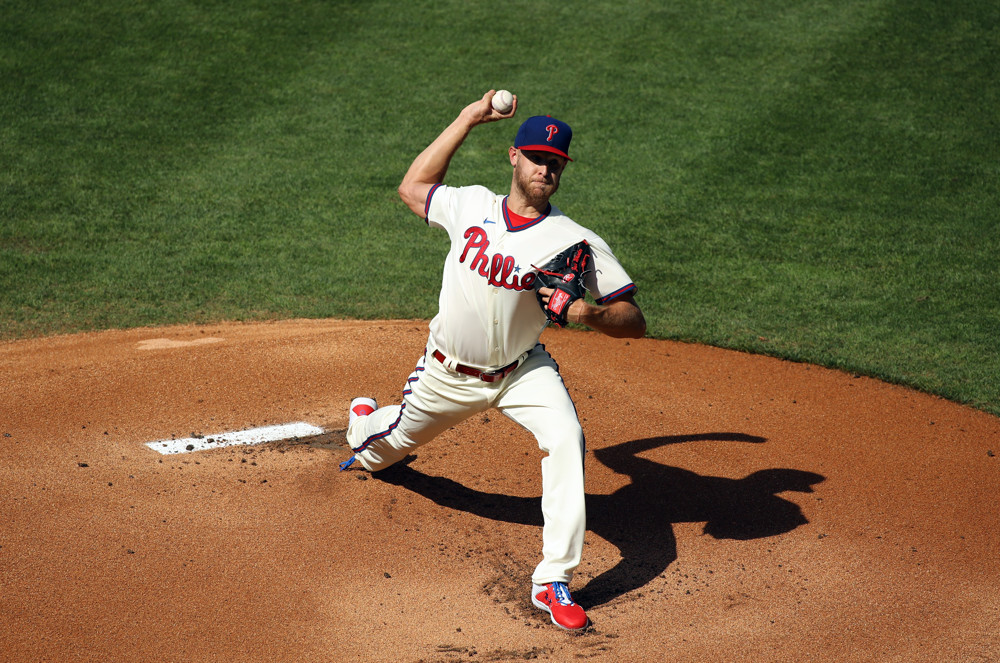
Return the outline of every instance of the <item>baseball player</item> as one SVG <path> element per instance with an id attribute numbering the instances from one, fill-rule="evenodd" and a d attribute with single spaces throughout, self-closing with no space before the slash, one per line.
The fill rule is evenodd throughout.
<path id="1" fill-rule="evenodd" d="M 581 560 L 585 529 L 584 436 L 573 404 L 555 362 L 538 340 L 549 321 L 545 308 L 554 290 L 535 287 L 539 267 L 568 246 L 586 239 L 594 261 L 584 280 L 596 303 L 580 298 L 570 303 L 564 317 L 614 337 L 640 338 L 645 334 L 645 319 L 633 296 L 637 288 L 601 237 L 576 223 L 550 203 L 568 163 L 572 131 L 565 122 L 546 116 L 531 117 L 521 124 L 508 155 L 513 178 L 508 196 L 498 195 L 480 186 L 453 187 L 442 184 L 451 159 L 474 126 L 513 118 L 518 100 L 506 114 L 492 108 L 493 89 L 461 111 L 457 118 L 413 161 L 397 191 L 407 206 L 431 227 L 446 230 L 451 247 L 444 264 L 438 314 L 432 319 L 426 350 L 404 385 L 402 404 L 378 409 L 374 399 L 358 398 L 351 402 L 347 440 L 355 454 L 341 469 L 357 460 L 369 472 L 384 469 L 462 420 L 494 407 L 532 433 L 546 456 L 542 461 L 543 559 L 532 573 L 532 604 L 549 613 L 554 624 L 568 630 L 584 629 L 589 622 L 584 609 L 573 601 L 567 586 Z"/>

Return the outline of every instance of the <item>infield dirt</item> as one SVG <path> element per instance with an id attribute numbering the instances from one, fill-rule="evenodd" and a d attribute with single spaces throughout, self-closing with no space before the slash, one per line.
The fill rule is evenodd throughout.
<path id="1" fill-rule="evenodd" d="M 529 603 L 529 576 L 540 554 L 540 453 L 530 436 L 494 410 L 455 427 L 397 467 L 375 475 L 337 468 L 349 455 L 343 436 L 350 398 L 370 394 L 384 404 L 395 402 L 426 341 L 425 321 L 300 321 L 136 329 L 0 343 L 0 658 L 11 661 L 577 661 L 1000 661 L 1000 509 L 1000 419 L 934 397 L 836 371 L 700 346 L 646 339 L 622 341 L 579 331 L 547 330 L 541 339 L 558 360 L 587 435 L 588 534 L 583 564 L 570 587 L 594 623 L 581 635 L 562 632 Z M 296 421 L 310 422 L 326 432 L 313 438 L 163 457 L 144 445 L 147 441 L 211 434 Z"/>

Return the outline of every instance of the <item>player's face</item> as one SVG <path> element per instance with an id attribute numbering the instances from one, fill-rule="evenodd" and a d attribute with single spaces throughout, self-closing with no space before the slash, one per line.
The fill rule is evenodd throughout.
<path id="1" fill-rule="evenodd" d="M 565 158 L 549 152 L 537 151 L 512 150 L 511 158 L 514 168 L 514 185 L 524 196 L 527 201 L 539 204 L 545 203 L 558 189 L 561 175 L 567 163 Z"/>

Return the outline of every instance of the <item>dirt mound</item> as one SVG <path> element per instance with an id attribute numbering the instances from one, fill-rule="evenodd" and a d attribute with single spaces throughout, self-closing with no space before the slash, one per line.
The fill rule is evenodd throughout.
<path id="1" fill-rule="evenodd" d="M 594 627 L 576 636 L 558 630 L 528 600 L 529 577 L 540 552 L 540 453 L 530 436 L 494 411 L 454 427 L 404 463 L 377 475 L 337 468 L 349 455 L 343 439 L 348 402 L 359 394 L 394 403 L 426 340 L 426 322 L 293 321 L 126 330 L 0 344 L 0 648 L 6 660 L 473 661 L 547 660 L 682 661 L 961 661 L 1000 659 L 1000 581 L 994 565 L 999 545 L 1000 419 L 932 397 L 835 371 L 704 347 L 652 340 L 620 341 L 589 333 L 551 329 L 541 339 L 559 362 L 587 435 L 588 534 L 583 564 L 571 586 Z M 152 441 L 212 435 L 302 421 L 324 430 L 311 437 L 163 455 L 145 445 Z"/>

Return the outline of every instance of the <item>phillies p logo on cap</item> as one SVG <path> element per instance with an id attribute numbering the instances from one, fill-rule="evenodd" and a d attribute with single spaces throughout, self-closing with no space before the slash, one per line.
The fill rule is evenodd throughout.
<path id="1" fill-rule="evenodd" d="M 514 147 L 519 149 L 552 152 L 572 161 L 568 153 L 572 135 L 572 130 L 569 125 L 550 116 L 534 116 L 527 119 L 520 127 L 515 138 Z"/>

